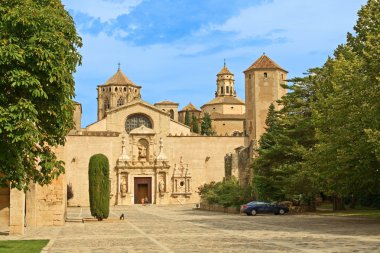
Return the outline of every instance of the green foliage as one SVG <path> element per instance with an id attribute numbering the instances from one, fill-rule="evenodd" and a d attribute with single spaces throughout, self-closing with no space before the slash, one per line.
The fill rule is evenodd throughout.
<path id="1" fill-rule="evenodd" d="M 65 143 L 65 137 L 73 125 L 73 115 L 74 105 L 72 99 L 74 95 L 74 83 L 73 74 L 82 58 L 76 49 L 82 45 L 81 40 L 78 36 L 72 19 L 59 0 L 32 0 L 21 1 L 9 0 L 0 2 L 0 141 L 0 185 L 10 184 L 11 188 L 27 189 L 30 182 L 36 182 L 42 185 L 47 184 L 64 172 L 63 161 L 58 161 L 52 149 Z"/>
<path id="2" fill-rule="evenodd" d="M 359 18 L 355 27 L 356 35 L 348 34 L 348 39 L 346 44 L 338 46 L 334 54 L 334 58 L 329 58 L 318 75 L 316 94 L 318 99 L 312 105 L 314 120 L 317 131 L 318 144 L 308 158 L 310 167 L 314 168 L 318 173 L 322 188 L 327 195 L 342 197 L 349 195 L 380 194 L 380 163 L 379 154 L 380 140 L 379 136 L 380 124 L 380 77 L 379 73 L 380 65 L 379 61 L 380 41 L 380 1 L 369 0 L 359 12 Z"/>
<path id="3" fill-rule="evenodd" d="M 192 128 L 192 132 L 197 133 L 199 133 L 198 119 L 193 115 L 192 118 L 192 124 L 191 122 Z"/>
<path id="4" fill-rule="evenodd" d="M 348 34 L 347 43 L 336 48 L 333 58 L 329 58 L 322 68 L 311 70 L 309 77 L 293 79 L 294 85 L 287 88 L 293 91 L 289 93 L 279 102 L 284 106 L 277 113 L 272 106 L 269 111 L 267 122 L 268 126 L 267 132 L 260 139 L 259 157 L 255 159 L 253 164 L 254 174 L 253 182 L 256 191 L 260 197 L 270 199 L 286 199 L 301 194 L 305 197 L 311 199 L 313 194 L 318 191 L 333 197 L 334 209 L 344 208 L 343 199 L 346 196 L 360 201 L 367 196 L 380 196 L 380 77 L 379 73 L 380 65 L 379 57 L 380 47 L 380 1 L 370 0 L 359 12 L 359 18 L 355 27 L 356 35 Z M 377 197 L 369 197 L 375 206 L 377 202 Z"/>
<path id="5" fill-rule="evenodd" d="M 201 134 L 204 135 L 210 136 L 215 134 L 213 130 L 212 129 L 211 119 L 210 114 L 206 112 L 207 113 L 204 113 L 201 124 Z"/>
<path id="6" fill-rule="evenodd" d="M 259 140 L 258 157 L 254 159 L 252 166 L 254 175 L 253 180 L 253 186 L 258 199 L 272 201 L 287 200 L 291 200 L 296 196 L 302 195 L 302 198 L 312 199 L 317 190 L 312 179 L 314 177 L 309 169 L 304 165 L 305 161 L 305 156 L 310 148 L 314 146 L 315 142 L 315 133 L 311 118 L 310 102 L 314 99 L 314 87 L 312 74 L 304 78 L 299 78 L 292 80 L 294 85 L 284 87 L 292 91 L 277 102 L 283 106 L 281 110 L 276 111 L 273 103 L 269 108 L 266 121 L 267 127 L 266 131 Z"/>
<path id="7" fill-rule="evenodd" d="M 190 126 L 191 126 L 191 120 L 190 116 L 189 111 L 186 110 L 185 115 L 185 125 Z"/>
<path id="8" fill-rule="evenodd" d="M 109 164 L 108 159 L 105 155 L 101 154 L 97 154 L 90 157 L 89 168 L 89 194 L 91 215 L 101 220 L 104 218 L 108 218 L 109 212 L 109 196 L 110 192 L 109 179 Z"/>
<path id="9" fill-rule="evenodd" d="M 216 183 L 212 182 L 208 184 L 204 184 L 203 186 L 199 187 L 199 193 L 201 197 L 202 201 L 205 201 L 210 204 L 217 204 L 222 205 L 225 207 L 234 206 L 238 206 L 244 203 L 246 203 L 252 199 L 250 186 L 245 188 L 241 187 L 236 179 L 232 177 L 232 179 Z"/>

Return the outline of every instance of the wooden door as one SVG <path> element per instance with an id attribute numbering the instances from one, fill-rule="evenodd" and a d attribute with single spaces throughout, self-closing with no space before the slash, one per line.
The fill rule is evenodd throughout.
<path id="1" fill-rule="evenodd" d="M 152 203 L 152 194 L 151 185 L 152 179 L 149 177 L 137 177 L 135 178 L 134 179 L 134 203 L 137 204 L 142 204 L 142 199 L 148 198 L 148 203 Z"/>

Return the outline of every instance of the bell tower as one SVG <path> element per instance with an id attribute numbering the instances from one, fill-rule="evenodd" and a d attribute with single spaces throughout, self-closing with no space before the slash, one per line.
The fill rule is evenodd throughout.
<path id="1" fill-rule="evenodd" d="M 97 87 L 98 97 L 98 121 L 106 117 L 108 110 L 118 107 L 137 99 L 141 99 L 140 89 L 141 91 L 141 86 L 138 86 L 128 79 L 126 75 L 122 72 L 119 65 L 117 72 L 104 84 Z"/>
<path id="2" fill-rule="evenodd" d="M 215 97 L 232 96 L 236 96 L 236 92 L 234 88 L 234 74 L 230 72 L 226 65 L 225 61 L 224 60 L 224 65 L 223 67 L 217 75 L 216 86 L 217 84 L 217 89 L 215 95 Z"/>
<path id="3" fill-rule="evenodd" d="M 249 68 L 244 71 L 245 77 L 245 91 L 246 113 L 246 120 L 245 127 L 246 133 L 249 137 L 249 141 L 255 140 L 259 140 L 260 136 L 265 132 L 266 123 L 265 122 L 270 104 L 274 103 L 276 109 L 278 109 L 278 105 L 276 101 L 286 94 L 286 90 L 280 84 L 286 84 L 287 76 L 288 72 L 281 67 L 267 56 L 264 54 L 256 60 Z"/>

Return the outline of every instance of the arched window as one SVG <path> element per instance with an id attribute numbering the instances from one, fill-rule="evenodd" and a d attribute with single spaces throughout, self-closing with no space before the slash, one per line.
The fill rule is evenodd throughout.
<path id="1" fill-rule="evenodd" d="M 120 97 L 117 102 L 117 106 L 125 105 L 124 104 L 124 98 L 122 97 Z"/>
<path id="2" fill-rule="evenodd" d="M 104 101 L 104 111 L 108 110 L 110 108 L 110 104 L 108 99 L 107 97 Z"/>
<path id="3" fill-rule="evenodd" d="M 221 94 L 224 94 L 224 90 L 222 86 L 221 89 Z"/>
<path id="4" fill-rule="evenodd" d="M 141 126 L 142 125 L 146 126 L 144 127 L 152 128 L 152 123 L 151 121 L 146 115 L 142 114 L 135 114 L 128 116 L 128 117 L 125 124 L 125 128 L 128 134 L 131 130 L 132 130 Z"/>
<path id="5" fill-rule="evenodd" d="M 170 118 L 173 119 L 174 119 L 174 112 L 171 108 L 169 112 L 170 114 Z"/>
<path id="6" fill-rule="evenodd" d="M 266 79 L 268 77 L 267 72 L 264 72 L 264 78 Z"/>
<path id="7" fill-rule="evenodd" d="M 229 86 L 226 86 L 226 93 L 229 94 Z"/>

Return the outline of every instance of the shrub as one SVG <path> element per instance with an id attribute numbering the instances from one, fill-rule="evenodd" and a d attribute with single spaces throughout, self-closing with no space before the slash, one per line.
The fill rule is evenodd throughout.
<path id="1" fill-rule="evenodd" d="M 89 194 L 91 215 L 95 217 L 99 220 L 109 217 L 109 194 L 110 190 L 109 183 L 109 164 L 108 159 L 105 155 L 101 154 L 97 154 L 90 157 L 89 168 Z"/>
<path id="2" fill-rule="evenodd" d="M 247 202 L 251 199 L 251 188 L 247 187 L 243 188 L 243 187 L 239 185 L 238 181 L 234 178 L 231 179 L 222 181 L 223 182 L 212 182 L 208 184 L 204 184 L 203 186 L 199 187 L 199 193 L 201 197 L 202 201 L 205 201 L 210 204 L 217 204 L 222 205 L 225 207 L 233 206 L 237 206 Z"/>

